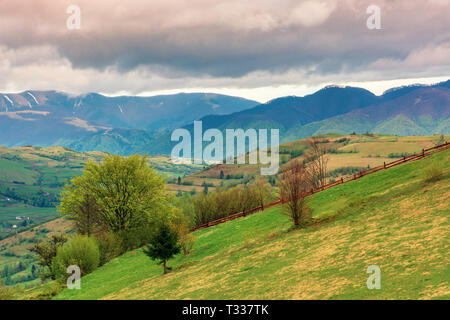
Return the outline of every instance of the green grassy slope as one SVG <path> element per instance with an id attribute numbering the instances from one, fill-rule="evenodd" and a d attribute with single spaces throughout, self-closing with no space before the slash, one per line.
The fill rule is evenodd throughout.
<path id="1" fill-rule="evenodd" d="M 96 152 L 88 152 L 82 153 L 61 147 L 38 148 L 32 147 L 4 148 L 0 146 L 0 239 L 15 231 L 11 227 L 16 224 L 19 230 L 23 220 L 16 220 L 16 216 L 29 217 L 38 225 L 57 216 L 55 207 L 58 202 L 59 195 L 63 185 L 67 183 L 75 176 L 81 174 L 84 163 L 89 160 L 100 161 L 106 153 Z M 196 165 L 174 165 L 167 156 L 153 156 L 149 158 L 149 162 L 154 168 L 167 177 L 186 175 L 201 170 L 204 166 Z"/>
<path id="2" fill-rule="evenodd" d="M 68 183 L 74 176 L 81 174 L 84 163 L 89 160 L 100 161 L 106 153 L 96 152 L 76 152 L 67 148 L 59 147 L 50 147 L 46 148 L 28 147 L 8 148 L 0 146 L 0 272 L 6 267 L 15 266 L 19 261 L 27 265 L 27 270 L 14 274 L 5 282 L 9 285 L 17 283 L 23 284 L 27 282 L 34 256 L 28 250 L 35 240 L 45 238 L 47 234 L 42 234 L 25 239 L 26 230 L 41 225 L 58 217 L 56 206 L 59 201 L 59 195 L 64 184 Z M 204 166 L 194 165 L 174 165 L 167 156 L 153 156 L 149 158 L 149 163 L 162 174 L 168 177 L 192 173 L 200 170 Z M 46 226 L 60 225 L 51 223 Z"/>
<path id="3" fill-rule="evenodd" d="M 290 221 L 282 212 L 281 208 L 275 208 L 259 213 L 196 232 L 197 240 L 193 251 L 187 258 L 179 255 L 168 264 L 174 268 L 168 275 L 162 275 L 162 267 L 151 261 L 139 250 L 128 253 L 114 260 L 82 279 L 82 290 L 64 290 L 55 299 L 308 299 L 312 298 L 327 299 L 413 299 L 450 298 L 449 241 L 450 151 L 445 151 L 426 159 L 386 170 L 314 195 L 311 199 L 315 217 L 331 217 L 329 221 L 303 229 L 292 230 Z M 367 290 L 366 283 L 368 276 L 366 270 L 369 265 L 378 265 L 381 269 L 381 290 Z M 445 179 L 432 183 L 424 183 L 424 170 L 434 162 L 445 170 Z"/>

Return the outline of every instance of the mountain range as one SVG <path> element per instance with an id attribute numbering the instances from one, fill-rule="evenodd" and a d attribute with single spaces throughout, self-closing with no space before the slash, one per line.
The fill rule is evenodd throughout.
<path id="1" fill-rule="evenodd" d="M 36 145 L 44 146 L 55 145 L 67 145 L 79 139 L 97 134 L 103 134 L 116 128 L 148 130 L 154 131 L 169 130 L 183 126 L 197 119 L 210 114 L 227 114 L 243 110 L 255 106 L 258 102 L 240 98 L 223 95 L 206 93 L 199 93 L 164 95 L 149 97 L 134 97 L 130 96 L 110 97 L 95 93 L 76 96 L 54 91 L 27 91 L 17 94 L 0 94 L 0 144 L 7 146 Z"/>
<path id="2" fill-rule="evenodd" d="M 204 128 L 274 128 L 280 128 L 282 143 L 315 135 L 329 133 L 363 133 L 367 131 L 372 132 L 402 135 L 424 135 L 450 132 L 450 80 L 432 86 L 416 85 L 397 88 L 386 91 L 383 95 L 377 96 L 367 90 L 359 88 L 331 86 L 322 89 L 313 94 L 302 97 L 282 97 L 254 107 L 250 109 L 228 115 L 209 115 L 202 118 Z"/>
<path id="3" fill-rule="evenodd" d="M 208 93 L 181 94 L 149 97 L 109 97 L 94 93 L 78 96 L 52 91 L 28 91 L 18 94 L 0 94 L 0 144 L 5 146 L 34 145 L 46 146 L 53 145 L 67 146 L 78 151 L 96 150 L 124 154 L 140 153 L 159 154 L 169 154 L 175 143 L 170 142 L 171 130 L 182 127 L 192 130 L 192 122 L 200 119 L 203 123 L 203 130 L 210 128 L 227 129 L 246 128 L 280 128 L 281 143 L 319 134 L 331 133 L 372 132 L 402 135 L 450 134 L 450 80 L 436 85 L 415 85 L 391 89 L 378 96 L 365 89 L 350 87 L 328 86 L 313 94 L 302 97 L 290 96 L 278 98 L 262 104 L 241 98 Z"/>

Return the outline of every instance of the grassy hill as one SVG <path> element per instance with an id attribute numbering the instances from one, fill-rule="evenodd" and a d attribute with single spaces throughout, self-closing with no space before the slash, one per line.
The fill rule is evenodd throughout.
<path id="1" fill-rule="evenodd" d="M 97 152 L 79 153 L 67 148 L 57 147 L 44 148 L 28 147 L 8 148 L 0 147 L 0 237 L 4 237 L 13 231 L 19 231 L 31 224 L 40 224 L 53 218 L 57 215 L 55 207 L 58 202 L 59 194 L 63 185 L 76 175 L 81 174 L 84 163 L 89 160 L 97 161 L 103 158 L 104 154 Z M 17 228 L 13 229 L 14 224 Z"/>
<path id="2" fill-rule="evenodd" d="M 30 147 L 6 148 L 0 146 L 0 272 L 6 266 L 14 266 L 20 262 L 26 265 L 26 269 L 13 275 L 7 283 L 38 284 L 37 280 L 29 281 L 30 270 L 33 263 L 34 257 L 27 249 L 31 247 L 34 242 L 41 240 L 53 231 L 65 231 L 70 230 L 67 221 L 53 220 L 58 217 L 56 206 L 59 202 L 59 195 L 63 185 L 75 176 L 81 174 L 84 163 L 89 160 L 100 161 L 106 153 L 96 152 L 79 153 L 67 148 L 57 147 L 42 148 Z M 174 165 L 167 156 L 152 156 L 148 159 L 152 166 L 168 178 L 192 173 L 203 168 L 203 166 L 195 165 Z"/>
<path id="3" fill-rule="evenodd" d="M 367 135 L 352 135 L 328 134 L 321 136 L 328 141 L 327 146 L 331 151 L 327 156 L 328 160 L 329 180 L 339 178 L 369 167 L 375 167 L 392 161 L 404 155 L 412 154 L 433 146 L 440 140 L 440 135 L 426 136 L 413 136 L 403 137 L 392 135 L 375 134 Z M 247 181 L 260 173 L 260 166 L 247 164 L 241 165 L 234 165 L 222 164 L 220 165 L 210 166 L 205 169 L 182 178 L 182 183 L 178 186 L 176 180 L 169 180 L 168 189 L 175 192 L 188 192 L 194 189 L 201 192 L 203 183 L 209 184 L 210 190 L 220 186 L 233 186 Z M 293 159 L 303 161 L 308 148 L 307 139 L 302 139 L 280 145 L 280 163 L 282 168 L 288 165 Z M 445 135 L 445 139 L 450 141 L 450 135 Z M 224 178 L 220 178 L 222 170 Z"/>
<path id="4" fill-rule="evenodd" d="M 107 154 L 99 152 L 76 152 L 68 148 L 58 147 L 39 148 L 35 147 L 22 147 L 12 148 L 0 147 L 0 238 L 4 237 L 13 231 L 20 231 L 21 227 L 28 226 L 27 217 L 37 225 L 57 216 L 55 207 L 59 200 L 60 189 L 75 176 L 81 174 L 84 164 L 87 160 L 99 161 Z M 168 178 L 184 175 L 188 175 L 204 168 L 199 165 L 174 165 L 167 156 L 153 156 L 149 158 L 149 163 L 157 170 Z M 14 224 L 18 228 L 13 230 Z"/>
<path id="5" fill-rule="evenodd" d="M 162 276 L 162 267 L 145 256 L 141 250 L 128 252 L 81 279 L 82 290 L 64 290 L 55 299 L 315 299 L 423 299 L 450 298 L 448 249 L 450 180 L 450 151 L 445 151 L 425 159 L 376 173 L 355 181 L 347 183 L 314 195 L 310 198 L 314 218 L 326 218 L 312 226 L 302 229 L 291 229 L 292 224 L 279 207 L 196 232 L 197 240 L 193 252 L 188 256 L 179 255 L 169 263 L 174 271 Z M 366 270 L 369 265 L 378 265 L 381 270 L 381 290 L 367 290 L 366 283 L 368 276 Z M 424 182 L 430 165 L 440 166 L 445 172 L 444 178 L 435 182 Z M 21 298 L 36 298 L 44 287 L 23 292 Z"/>

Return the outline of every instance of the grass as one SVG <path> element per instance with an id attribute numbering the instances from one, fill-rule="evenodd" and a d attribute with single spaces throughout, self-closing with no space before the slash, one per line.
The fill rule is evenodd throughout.
<path id="1" fill-rule="evenodd" d="M 0 268 L 3 268 L 5 264 L 14 264 L 20 261 L 26 263 L 29 267 L 34 261 L 26 256 L 30 253 L 26 250 L 32 245 L 28 242 L 18 242 L 20 238 L 27 238 L 30 225 L 22 226 L 24 221 L 23 217 L 29 217 L 33 227 L 45 223 L 58 217 L 55 206 L 59 201 L 59 196 L 62 186 L 70 181 L 73 177 L 82 173 L 83 166 L 88 160 L 99 161 L 107 154 L 99 152 L 77 152 L 61 147 L 50 147 L 46 148 L 32 147 L 26 147 L 8 148 L 0 146 Z M 178 166 L 172 163 L 168 156 L 155 156 L 149 158 L 149 163 L 162 174 L 168 177 L 184 173 L 188 174 L 200 170 L 202 166 L 186 165 Z M 58 223 L 45 224 L 54 232 L 60 228 L 53 229 Z M 15 256 L 5 256 L 6 252 L 13 252 Z M 15 218 L 21 216 L 21 221 Z M 1 241 L 4 237 L 7 241 Z M 8 243 L 7 247 L 2 245 Z M 13 228 L 14 224 L 18 228 Z"/>
<path id="2" fill-rule="evenodd" d="M 445 151 L 423 160 L 403 165 L 362 178 L 311 196 L 314 217 L 328 220 L 303 229 L 291 229 L 292 224 L 279 207 L 196 232 L 197 240 L 193 252 L 187 257 L 179 255 L 168 263 L 175 269 L 167 275 L 162 275 L 162 267 L 148 259 L 141 249 L 122 255 L 82 279 L 82 290 L 65 290 L 54 298 L 59 299 L 450 299 L 448 246 L 450 189 L 449 178 L 450 164 L 448 160 L 450 151 Z M 369 265 L 378 265 L 381 269 L 381 290 L 370 290 L 365 286 L 368 275 L 365 271 Z M 432 183 L 424 184 L 423 177 L 426 168 L 433 163 L 438 163 L 444 173 L 444 178 Z M 32 293 L 25 291 L 20 298 L 32 297 L 36 289 Z"/>

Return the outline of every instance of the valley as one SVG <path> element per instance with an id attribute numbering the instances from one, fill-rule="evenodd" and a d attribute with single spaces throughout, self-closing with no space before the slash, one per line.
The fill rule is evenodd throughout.
<path id="1" fill-rule="evenodd" d="M 150 263 L 141 249 L 126 253 L 84 278 L 82 290 L 65 290 L 54 298 L 61 299 L 354 299 L 448 299 L 450 293 L 447 281 L 445 238 L 449 225 L 448 215 L 449 177 L 448 150 L 429 158 L 370 175 L 359 180 L 330 189 L 312 196 L 313 216 L 322 222 L 300 229 L 292 229 L 290 221 L 278 207 L 240 219 L 195 232 L 197 239 L 193 252 L 187 256 L 179 255 L 172 261 L 173 271 L 166 275 L 161 275 L 161 267 Z M 366 267 L 374 264 L 380 266 L 382 274 L 382 290 L 366 290 Z M 442 165 L 446 173 L 445 179 L 432 184 L 424 182 L 426 168 L 434 163 Z M 44 291 L 52 287 L 49 283 L 46 287 L 27 290 L 22 293 L 22 298 L 35 299 Z"/>
<path id="2" fill-rule="evenodd" d="M 1 148 L 0 150 L 0 162 L 2 166 L 0 182 L 0 195 L 1 199 L 0 210 L 0 235 L 5 239 L 0 241 L 0 268 L 22 262 L 27 268 L 14 275 L 9 282 L 17 281 L 23 285 L 37 285 L 38 279 L 22 281 L 31 273 L 33 257 L 27 249 L 34 243 L 43 239 L 54 232 L 73 233 L 70 221 L 59 218 L 56 208 L 62 186 L 75 176 L 81 174 L 85 161 L 99 161 L 106 155 L 101 152 L 88 152 L 80 153 L 63 147 L 39 148 L 28 147 L 14 148 Z M 390 162 L 400 157 L 417 152 L 435 145 L 444 140 L 449 140 L 450 136 L 416 136 L 404 137 L 374 134 L 366 135 L 348 135 L 331 134 L 320 137 L 326 140 L 329 151 L 327 155 L 329 172 L 327 180 L 331 182 L 342 177 L 348 177 L 362 170 L 380 165 L 384 162 Z M 219 188 L 224 189 L 250 183 L 261 173 L 258 165 L 230 165 L 224 164 L 205 167 L 201 165 L 174 165 L 167 156 L 153 156 L 148 159 L 150 164 L 167 178 L 166 190 L 178 197 L 184 194 L 194 195 L 205 191 L 205 185 L 209 193 Z M 294 161 L 303 161 L 308 150 L 307 140 L 300 140 L 280 145 L 280 171 Z M 270 183 L 276 184 L 277 176 L 268 178 Z"/>

